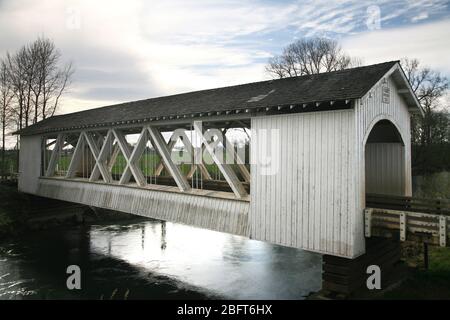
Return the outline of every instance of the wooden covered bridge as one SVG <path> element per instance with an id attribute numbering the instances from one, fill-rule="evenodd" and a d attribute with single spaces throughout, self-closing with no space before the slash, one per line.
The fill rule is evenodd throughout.
<path id="1" fill-rule="evenodd" d="M 366 193 L 411 196 L 410 115 L 422 110 L 398 62 L 395 61 L 322 74 L 266 81 L 136 101 L 51 117 L 20 131 L 20 154 L 19 191 L 46 197 L 85 204 L 234 234 L 329 255 L 354 259 L 365 254 L 367 230 L 374 212 L 366 210 Z M 236 143 L 232 130 L 244 132 L 250 139 Z"/>

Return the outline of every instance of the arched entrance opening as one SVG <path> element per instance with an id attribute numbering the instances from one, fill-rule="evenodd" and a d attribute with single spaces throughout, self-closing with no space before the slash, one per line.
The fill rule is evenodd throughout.
<path id="1" fill-rule="evenodd" d="M 395 125 L 390 120 L 379 120 L 373 127 L 367 139 L 365 146 L 365 189 L 367 194 L 405 195 L 405 177 L 406 173 L 405 166 L 405 145 L 400 133 Z"/>

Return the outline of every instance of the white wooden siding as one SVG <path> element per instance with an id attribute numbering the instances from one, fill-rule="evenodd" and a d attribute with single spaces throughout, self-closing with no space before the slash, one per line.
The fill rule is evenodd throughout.
<path id="1" fill-rule="evenodd" d="M 385 119 L 391 121 L 398 129 L 405 145 L 404 170 L 405 183 L 403 195 L 411 195 L 412 191 L 411 170 L 411 159 L 410 116 L 406 103 L 403 99 L 397 92 L 397 88 L 393 80 L 387 76 L 385 85 L 389 87 L 390 93 L 390 99 L 388 104 L 382 102 L 382 91 L 383 81 L 382 79 L 362 98 L 356 102 L 355 111 L 356 135 L 356 151 L 357 155 L 355 165 L 355 170 L 357 173 L 356 187 L 357 201 L 355 220 L 355 236 L 356 252 L 364 253 L 365 247 L 363 212 L 365 205 L 365 196 L 366 192 L 365 183 L 365 142 L 373 126 L 379 121 Z"/>
<path id="2" fill-rule="evenodd" d="M 398 143 L 366 143 L 365 162 L 365 168 L 366 190 L 367 193 L 373 193 L 397 195 L 404 195 L 405 185 L 405 162 L 404 157 L 405 147 Z"/>
<path id="3" fill-rule="evenodd" d="M 354 168 L 355 126 L 353 110 L 307 113 L 252 118 L 251 179 L 251 208 L 250 212 L 251 238 L 312 251 L 350 257 L 355 255 L 353 238 L 355 207 L 355 173 Z M 258 161 L 266 157 L 266 149 L 271 149 L 260 136 L 263 129 L 270 130 L 278 130 L 280 139 L 278 148 L 271 156 L 280 155 L 280 164 L 278 172 L 272 175 L 264 175 L 262 166 Z"/>
<path id="4" fill-rule="evenodd" d="M 170 191 L 154 190 L 126 186 L 49 178 L 40 178 L 36 194 L 40 196 L 120 211 L 127 213 L 184 224 L 248 237 L 248 214 L 250 203 L 245 201 L 190 194 Z M 164 187 L 168 190 L 174 189 L 172 187 Z"/>
<path id="5" fill-rule="evenodd" d="M 18 190 L 22 192 L 34 194 L 37 190 L 38 184 L 38 179 L 41 173 L 41 138 L 40 134 L 35 136 L 25 136 L 21 137 L 20 142 L 19 167 Z"/>

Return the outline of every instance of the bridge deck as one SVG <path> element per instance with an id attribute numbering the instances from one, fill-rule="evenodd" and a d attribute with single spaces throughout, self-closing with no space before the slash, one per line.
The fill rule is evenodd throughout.
<path id="1" fill-rule="evenodd" d="M 408 197 L 369 194 L 366 199 L 365 220 L 365 236 L 370 237 L 374 236 L 379 237 L 399 237 L 401 241 L 418 241 L 440 246 L 444 247 L 449 245 L 448 239 L 450 230 L 450 200 L 436 199 L 424 199 Z"/>

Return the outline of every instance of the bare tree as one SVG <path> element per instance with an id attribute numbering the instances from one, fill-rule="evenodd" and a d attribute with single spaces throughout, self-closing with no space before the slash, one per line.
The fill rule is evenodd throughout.
<path id="1" fill-rule="evenodd" d="M 440 102 L 447 92 L 448 86 L 448 79 L 438 72 L 426 67 L 421 67 L 418 59 L 413 59 L 403 58 L 401 64 L 410 83 L 424 111 L 424 117 L 414 117 L 413 122 L 412 139 L 414 143 L 423 145 L 432 143 L 436 141 L 433 137 L 440 136 L 442 134 L 436 134 L 436 130 L 441 131 L 445 129 L 436 126 L 438 124 L 445 125 L 445 116 L 440 116 L 437 114 L 443 112 L 446 106 Z M 441 108 L 441 112 L 436 111 Z M 438 116 L 442 119 L 437 119 Z"/>
<path id="2" fill-rule="evenodd" d="M 11 84 L 8 76 L 7 67 L 5 61 L 0 61 L 0 117 L 2 136 L 2 142 L 1 157 L 2 161 L 1 172 L 5 173 L 5 150 L 6 130 L 9 123 L 11 113 L 12 100 L 14 96 Z"/>
<path id="3" fill-rule="evenodd" d="M 444 169 L 448 164 L 443 163 L 445 158 L 443 155 L 449 152 L 450 120 L 448 112 L 448 105 L 443 103 L 443 97 L 447 94 L 448 86 L 448 80 L 438 72 L 426 67 L 422 67 L 418 59 L 413 59 L 403 58 L 401 63 L 407 77 L 421 105 L 424 112 L 424 116 L 412 116 L 411 127 L 411 138 L 413 146 L 412 163 L 413 161 L 413 169 L 422 173 Z"/>
<path id="4" fill-rule="evenodd" d="M 7 53 L 4 62 L 5 73 L 13 95 L 10 108 L 11 122 L 16 124 L 18 130 L 53 115 L 57 110 L 61 97 L 67 89 L 70 83 L 73 72 L 73 68 L 71 62 L 62 66 L 61 59 L 61 53 L 56 47 L 53 41 L 47 38 L 41 37 L 31 43 L 23 46 L 13 54 Z M 17 144 L 17 152 L 19 147 Z"/>
<path id="5" fill-rule="evenodd" d="M 23 61 L 24 50 L 19 50 L 16 54 L 12 55 L 9 53 L 6 54 L 6 67 L 8 79 L 13 91 L 14 97 L 14 107 L 12 110 L 16 117 L 18 129 L 22 129 L 23 123 L 25 104 L 26 98 L 25 100 L 26 85 L 25 78 L 26 80 L 24 64 Z"/>
<path id="6" fill-rule="evenodd" d="M 33 87 L 35 108 L 35 115 L 34 122 L 38 121 L 40 116 L 44 120 L 47 116 L 52 116 L 56 112 L 60 98 L 67 89 L 74 71 L 71 62 L 59 68 L 59 62 L 61 55 L 59 51 L 51 40 L 43 38 L 40 38 L 32 44 L 32 51 L 36 56 L 38 68 L 36 78 L 36 82 Z"/>
<path id="7" fill-rule="evenodd" d="M 7 63 L 8 75 L 12 84 L 14 94 L 15 110 L 18 120 L 18 129 L 20 129 L 54 114 L 58 107 L 60 99 L 63 94 L 67 89 L 73 74 L 73 68 L 71 62 L 61 66 L 60 60 L 61 56 L 60 51 L 55 46 L 54 42 L 47 38 L 39 38 L 33 42 L 19 49 L 16 53 L 12 55 L 8 53 L 6 59 Z"/>
<path id="8" fill-rule="evenodd" d="M 271 58 L 266 67 L 266 71 L 274 77 L 282 78 L 296 76 L 309 75 L 345 69 L 355 66 L 361 65 L 361 60 L 357 58 L 352 58 L 344 52 L 336 40 L 324 38 L 306 38 L 297 41 L 287 46 L 283 51 L 281 55 Z"/>

